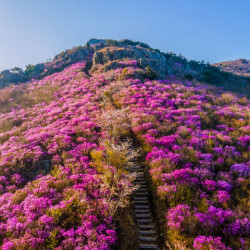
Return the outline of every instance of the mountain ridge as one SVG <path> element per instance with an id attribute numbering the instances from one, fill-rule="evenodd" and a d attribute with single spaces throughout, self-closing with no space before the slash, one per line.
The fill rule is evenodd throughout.
<path id="1" fill-rule="evenodd" d="M 200 62 L 192 60 L 188 60 L 182 56 L 178 56 L 173 53 L 165 53 L 153 48 L 146 44 L 141 42 L 136 42 L 126 39 L 120 41 L 109 39 L 90 39 L 85 46 L 79 46 L 62 52 L 55 56 L 51 62 L 42 63 L 34 65 L 27 65 L 25 71 L 17 67 L 16 67 L 11 70 L 5 70 L 0 73 L 0 87 L 5 87 L 12 83 L 17 84 L 33 79 L 40 79 L 55 72 L 59 72 L 71 64 L 81 60 L 85 60 L 89 55 L 94 54 L 93 59 L 89 59 L 88 63 L 89 67 L 96 64 L 103 64 L 110 63 L 118 59 L 129 58 L 132 60 L 137 60 L 140 67 L 144 68 L 149 67 L 155 72 L 158 78 L 162 79 L 166 77 L 166 75 L 174 75 L 182 79 L 192 80 L 192 79 L 222 87 L 229 90 L 243 95 L 250 96 L 249 85 L 250 87 L 250 79 L 249 77 L 237 75 L 222 71 L 218 68 L 208 64 L 203 61 Z"/>
<path id="2" fill-rule="evenodd" d="M 249 77 L 250 75 L 250 60 L 244 59 L 239 59 L 237 60 L 230 60 L 217 63 L 213 64 L 215 66 L 219 68 L 223 71 L 235 74 L 242 76 Z"/>

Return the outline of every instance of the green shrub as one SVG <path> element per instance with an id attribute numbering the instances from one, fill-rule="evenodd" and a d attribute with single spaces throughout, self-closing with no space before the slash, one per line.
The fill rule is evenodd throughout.
<path id="1" fill-rule="evenodd" d="M 185 78 L 186 78 L 190 81 L 194 79 L 193 75 L 189 73 L 187 74 L 185 74 Z"/>
<path id="2" fill-rule="evenodd" d="M 155 80 L 157 78 L 157 74 L 152 70 L 150 66 L 147 66 L 145 69 L 145 73 L 144 73 L 146 78 L 148 78 L 150 80 Z"/>
<path id="3" fill-rule="evenodd" d="M 124 68 L 121 75 L 119 76 L 119 80 L 125 80 L 126 78 L 126 76 L 128 72 L 128 68 L 126 68 L 128 67 Z"/>

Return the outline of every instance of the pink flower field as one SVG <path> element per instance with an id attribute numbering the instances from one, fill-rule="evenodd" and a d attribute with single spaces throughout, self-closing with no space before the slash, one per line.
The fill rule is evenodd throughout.
<path id="1" fill-rule="evenodd" d="M 118 68 L 105 72 L 101 70 L 85 72 L 86 61 L 81 61 L 44 78 L 19 85 L 11 86 L 0 91 L 0 244 L 2 250 L 23 249 L 79 249 L 90 250 L 119 248 L 120 237 L 121 211 L 130 209 L 130 195 L 133 191 L 133 176 L 125 170 L 128 163 L 126 147 L 122 147 L 125 138 L 131 137 L 133 142 L 141 151 L 140 161 L 149 171 L 149 181 L 154 202 L 155 215 L 161 236 L 162 245 L 178 249 L 249 249 L 250 222 L 249 217 L 250 133 L 250 108 L 248 99 L 239 97 L 217 88 L 194 81 L 187 81 L 168 76 L 163 80 L 149 80 L 136 77 L 141 70 L 135 60 L 122 60 Z"/>

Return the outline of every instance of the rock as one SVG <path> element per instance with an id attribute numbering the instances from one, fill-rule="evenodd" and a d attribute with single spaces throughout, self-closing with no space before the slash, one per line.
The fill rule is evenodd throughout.
<path id="1" fill-rule="evenodd" d="M 93 58 L 93 65 L 101 64 L 105 64 L 110 62 L 112 61 L 125 59 L 125 58 L 129 60 L 137 60 L 139 65 L 143 68 L 147 67 L 148 65 L 154 71 L 161 77 L 165 76 L 167 72 L 166 67 L 167 62 L 166 57 L 157 52 L 153 51 L 149 49 L 143 48 L 137 45 L 138 46 L 132 45 L 127 45 L 129 46 L 119 47 L 106 47 L 102 49 L 95 52 Z"/>
<path id="2" fill-rule="evenodd" d="M 59 54 L 55 56 L 52 62 L 54 63 L 52 64 L 59 64 L 68 65 L 76 62 L 82 60 L 86 59 L 87 55 L 88 57 L 89 50 L 86 48 L 80 46 L 75 48 L 74 48 L 64 51 Z M 50 62 L 48 62 L 47 64 L 46 62 L 46 67 L 50 67 L 48 66 L 52 63 Z"/>
<path id="3" fill-rule="evenodd" d="M 91 46 L 92 45 L 102 44 L 106 44 L 106 39 L 98 39 L 92 38 L 94 39 L 90 39 L 87 43 Z"/>

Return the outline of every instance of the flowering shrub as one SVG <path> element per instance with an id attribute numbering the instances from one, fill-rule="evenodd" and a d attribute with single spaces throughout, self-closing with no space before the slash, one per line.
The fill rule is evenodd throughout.
<path id="1" fill-rule="evenodd" d="M 148 165 L 157 196 L 162 205 L 167 231 L 166 235 L 170 245 L 181 241 L 185 247 L 197 249 L 249 249 L 249 228 L 248 193 L 250 165 L 249 158 L 249 106 L 248 102 L 230 94 L 222 95 L 220 90 L 202 84 L 189 82 L 180 82 L 171 77 L 164 80 L 151 81 L 146 79 L 142 82 L 143 69 L 137 67 L 137 61 L 125 61 L 117 62 L 120 67 L 106 71 L 97 69 L 88 75 L 84 74 L 85 62 L 76 63 L 59 73 L 15 87 L 22 90 L 22 96 L 29 96 L 29 102 L 12 100 L 8 96 L 0 102 L 6 105 L 0 114 L 0 243 L 3 249 L 108 249 L 116 243 L 117 235 L 114 219 L 119 208 L 127 206 L 129 194 L 134 190 L 131 184 L 133 177 L 126 173 L 128 149 L 122 142 L 128 135 L 132 135 L 142 149 Z M 7 105 L 8 100 L 12 103 L 13 107 Z"/>
<path id="2" fill-rule="evenodd" d="M 39 91 L 44 92 L 48 86 L 56 90 L 51 101 L 34 104 L 32 108 L 22 103 L 15 107 L 11 111 L 0 114 L 0 120 L 22 121 L 14 123 L 0 134 L 0 138 L 5 138 L 0 146 L 0 243 L 4 249 L 108 249 L 116 243 L 117 235 L 114 221 L 114 217 L 119 207 L 126 207 L 129 196 L 133 190 L 131 182 L 134 178 L 118 170 L 122 164 L 126 165 L 126 151 L 118 152 L 125 148 L 112 146 L 108 147 L 104 142 L 109 139 L 108 132 L 105 127 L 101 128 L 99 118 L 102 113 L 97 90 L 106 84 L 101 76 L 96 75 L 89 80 L 84 72 L 85 62 L 79 62 L 60 72 L 47 77 L 39 81 L 34 81 L 19 87 L 31 95 Z M 116 152 L 124 155 L 123 161 L 116 160 L 111 163 L 108 157 L 111 152 L 110 147 Z M 93 152 L 100 152 L 102 159 L 101 166 Z"/>
<path id="3" fill-rule="evenodd" d="M 182 224 L 186 218 L 190 216 L 191 215 L 189 211 L 190 209 L 190 207 L 186 205 L 178 205 L 174 208 L 176 209 L 170 209 L 168 212 L 167 216 L 168 222 L 168 226 L 170 226 L 170 227 L 178 230 L 182 230 L 183 227 Z"/>
<path id="4" fill-rule="evenodd" d="M 194 240 L 194 244 L 193 245 L 194 249 L 200 249 L 217 250 L 221 250 L 232 249 L 230 248 L 225 246 L 225 244 L 221 242 L 221 237 L 216 237 L 208 236 L 210 237 L 203 236 L 199 236 Z"/>
<path id="5" fill-rule="evenodd" d="M 170 245 L 181 240 L 188 247 L 199 249 L 236 249 L 243 247 L 242 242 L 245 238 L 245 248 L 249 243 L 247 239 L 248 225 L 248 202 L 247 179 L 249 175 L 249 106 L 248 102 L 242 103 L 240 99 L 230 94 L 220 96 L 214 88 L 196 83 L 175 81 L 170 77 L 166 80 L 138 82 L 131 82 L 129 86 L 124 87 L 114 98 L 120 100 L 121 108 L 129 108 L 132 128 L 143 148 L 146 155 L 146 160 L 149 165 L 153 182 L 157 189 L 158 198 L 166 203 L 166 223 L 168 230 L 166 240 L 171 241 Z M 235 230 L 232 229 L 234 224 Z"/>

